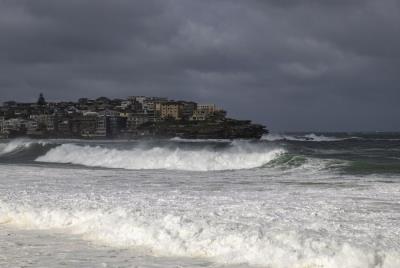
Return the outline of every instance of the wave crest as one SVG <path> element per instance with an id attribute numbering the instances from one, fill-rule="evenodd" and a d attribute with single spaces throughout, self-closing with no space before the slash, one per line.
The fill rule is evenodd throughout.
<path id="1" fill-rule="evenodd" d="M 344 138 L 333 137 L 329 136 L 319 135 L 312 133 L 311 134 L 301 135 L 296 136 L 292 135 L 278 134 L 268 134 L 263 136 L 261 140 L 272 141 L 285 141 L 283 140 L 292 141 L 299 141 L 320 142 L 339 141 L 351 139 L 354 137 Z"/>
<path id="2" fill-rule="evenodd" d="M 47 142 L 40 140 L 35 140 L 37 141 L 26 139 L 14 139 L 16 140 L 12 140 L 7 143 L 1 143 L 0 146 L 0 156 L 3 155 L 16 152 L 21 151 L 28 148 L 34 144 L 45 145 L 47 144 Z"/>
<path id="3" fill-rule="evenodd" d="M 208 148 L 197 150 L 192 149 L 188 150 L 177 148 L 174 149 L 166 147 L 140 148 L 139 147 L 128 150 L 122 150 L 106 148 L 98 146 L 81 146 L 73 144 L 64 144 L 52 149 L 43 156 L 37 158 L 36 161 L 43 162 L 76 164 L 94 167 L 116 168 L 129 169 L 164 169 L 177 170 L 200 171 L 234 170 L 239 169 L 249 169 L 263 166 L 283 153 L 284 149 L 269 149 L 257 147 L 248 143 L 241 143 L 237 142 L 227 149 L 216 150 Z"/>

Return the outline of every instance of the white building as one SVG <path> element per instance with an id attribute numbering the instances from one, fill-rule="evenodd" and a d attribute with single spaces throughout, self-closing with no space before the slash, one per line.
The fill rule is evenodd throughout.
<path id="1" fill-rule="evenodd" d="M 128 97 L 128 100 L 132 101 L 130 102 L 135 102 L 135 101 L 143 105 L 144 101 L 148 98 L 145 96 L 130 96 L 132 97 Z"/>
<path id="2" fill-rule="evenodd" d="M 98 115 L 101 116 L 119 116 L 120 114 L 120 112 L 112 110 L 107 110 L 109 109 L 102 111 L 98 112 Z"/>
<path id="3" fill-rule="evenodd" d="M 198 103 L 197 108 L 193 113 L 193 114 L 190 118 L 190 120 L 197 121 L 203 121 L 205 120 L 211 115 L 218 111 L 220 111 L 216 106 L 215 104 L 199 104 Z"/>
<path id="4" fill-rule="evenodd" d="M 197 110 L 202 110 L 206 111 L 210 113 L 212 113 L 218 110 L 215 104 L 198 104 L 197 106 Z"/>
<path id="5" fill-rule="evenodd" d="M 99 113 L 98 112 L 90 111 L 83 111 L 82 115 L 85 116 L 99 116 Z"/>
<path id="6" fill-rule="evenodd" d="M 130 114 L 127 119 L 127 128 L 130 129 L 135 129 L 142 124 L 147 122 L 151 121 L 148 115 L 146 114 Z"/>
<path id="7" fill-rule="evenodd" d="M 107 117 L 105 116 L 99 116 L 97 119 L 96 124 L 96 128 L 95 135 L 93 136 L 100 137 L 106 137 L 107 135 Z"/>
<path id="8" fill-rule="evenodd" d="M 209 110 L 195 110 L 193 113 L 193 114 L 190 119 L 190 120 L 195 121 L 203 121 L 207 119 L 207 117 L 211 114 L 207 111 Z"/>
<path id="9" fill-rule="evenodd" d="M 23 119 L 15 118 L 7 120 L 6 119 L 3 123 L 3 127 L 2 128 L 4 133 L 9 133 L 12 131 L 18 131 L 22 129 L 27 127 L 28 121 Z"/>
<path id="10" fill-rule="evenodd" d="M 129 100 L 124 100 L 120 103 L 122 104 L 120 105 L 122 109 L 126 109 L 133 103 Z"/>
<path id="11" fill-rule="evenodd" d="M 4 133 L 4 123 L 5 121 L 3 117 L 0 117 L 0 133 Z"/>
<path id="12" fill-rule="evenodd" d="M 38 128 L 38 123 L 35 121 L 31 120 L 27 122 L 26 122 L 25 126 L 27 130 L 27 134 L 30 134 L 36 132 Z"/>
<path id="13" fill-rule="evenodd" d="M 45 126 L 47 130 L 52 131 L 55 129 L 55 116 L 53 115 L 41 114 L 39 115 L 32 115 L 31 114 L 30 119 L 36 123 L 36 128 L 39 126 Z M 28 129 L 33 129 L 35 124 L 32 122 L 31 122 Z"/>

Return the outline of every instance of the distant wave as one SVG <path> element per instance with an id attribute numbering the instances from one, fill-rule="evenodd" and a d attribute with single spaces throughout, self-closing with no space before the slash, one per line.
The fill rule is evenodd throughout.
<path id="1" fill-rule="evenodd" d="M 140 248 L 147 251 L 152 255 L 170 257 L 208 258 L 224 264 L 247 264 L 266 267 L 322 267 L 341 268 L 345 267 L 386 268 L 400 267 L 400 255 L 398 251 L 348 243 L 341 241 L 336 237 L 329 235 L 312 237 L 313 233 L 302 230 L 293 226 L 293 229 L 270 229 L 266 226 L 241 222 L 234 218 L 227 221 L 218 217 L 218 211 L 211 212 L 209 216 L 198 217 L 194 215 L 177 215 L 166 213 L 151 213 L 123 208 L 103 209 L 57 208 L 45 207 L 37 208 L 27 205 L 10 205 L 0 201 L 0 224 L 6 224 L 25 229 L 33 229 L 46 230 L 52 229 L 81 236 L 86 240 L 99 242 L 111 246 Z"/>
<path id="2" fill-rule="evenodd" d="M 173 137 L 175 138 L 171 138 L 170 141 L 179 142 L 192 142 L 196 143 L 209 142 L 219 142 L 224 143 L 231 142 L 231 140 L 227 139 L 186 139 L 178 137 Z"/>
<path id="3" fill-rule="evenodd" d="M 315 133 L 310 133 L 312 134 L 300 135 L 296 135 L 276 134 L 272 134 L 264 135 L 261 140 L 272 141 L 278 141 L 282 140 L 295 141 L 300 141 L 321 142 L 338 141 L 352 139 L 355 137 L 349 137 L 343 138 L 327 136 L 314 134 Z"/>
<path id="4" fill-rule="evenodd" d="M 248 169 L 261 167 L 276 158 L 285 151 L 282 149 L 271 149 L 263 148 L 244 142 L 235 142 L 228 148 L 216 150 L 211 148 L 195 149 L 188 149 L 161 147 L 143 148 L 138 147 L 127 150 L 123 150 L 108 148 L 97 146 L 83 146 L 72 144 L 64 144 L 54 148 L 49 151 L 44 155 L 37 158 L 36 161 L 43 162 L 76 164 L 94 167 L 116 168 L 129 169 L 163 169 L 178 170 L 201 171 Z"/>

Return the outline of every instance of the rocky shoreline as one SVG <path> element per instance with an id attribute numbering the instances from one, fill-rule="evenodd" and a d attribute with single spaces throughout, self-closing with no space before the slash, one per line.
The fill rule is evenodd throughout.
<path id="1" fill-rule="evenodd" d="M 269 133 L 264 126 L 251 123 L 251 121 L 245 120 L 224 119 L 220 121 L 207 121 L 195 122 L 191 121 L 185 122 L 172 122 L 146 123 L 139 127 L 138 130 L 153 136 L 162 137 L 176 137 L 190 139 L 259 139 L 263 135 Z"/>
<path id="2" fill-rule="evenodd" d="M 196 122 L 192 121 L 179 121 L 149 122 L 143 124 L 134 131 L 121 132 L 118 136 L 108 137 L 85 136 L 73 135 L 67 135 L 55 131 L 37 132 L 36 134 L 16 133 L 12 133 L 7 137 L 0 137 L 0 138 L 17 138 L 26 137 L 34 139 L 55 138 L 68 138 L 91 139 L 130 139 L 153 138 L 173 138 L 175 137 L 185 139 L 260 139 L 263 135 L 269 133 L 265 126 L 259 124 L 255 124 L 248 120 L 222 119 L 224 120 L 212 121 L 200 121 Z"/>

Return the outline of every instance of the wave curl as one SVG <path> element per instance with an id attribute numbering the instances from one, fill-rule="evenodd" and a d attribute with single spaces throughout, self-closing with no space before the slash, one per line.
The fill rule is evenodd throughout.
<path id="1" fill-rule="evenodd" d="M 42 145 L 42 146 L 47 144 L 47 142 L 40 140 L 19 139 L 14 139 L 16 140 L 12 140 L 7 143 L 1 143 L 0 146 L 0 156 L 25 150 L 26 149 L 31 147 L 32 145 L 37 144 Z"/>

